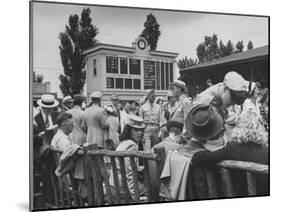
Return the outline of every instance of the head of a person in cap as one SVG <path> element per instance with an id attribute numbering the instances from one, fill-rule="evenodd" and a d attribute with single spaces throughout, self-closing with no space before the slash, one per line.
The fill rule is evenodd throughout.
<path id="1" fill-rule="evenodd" d="M 82 108 L 82 105 L 85 99 L 83 95 L 81 94 L 74 94 L 73 96 L 73 100 L 74 106 L 78 106 Z"/>
<path id="2" fill-rule="evenodd" d="M 184 82 L 180 80 L 174 80 L 174 81 L 170 83 L 170 88 L 173 95 L 177 100 L 181 95 L 188 93 L 186 92 L 188 92 L 185 82 Z"/>
<path id="3" fill-rule="evenodd" d="M 92 92 L 90 96 L 91 102 L 91 104 L 96 104 L 100 106 L 101 104 L 102 93 L 99 91 L 96 91 Z"/>
<path id="4" fill-rule="evenodd" d="M 185 126 L 188 133 L 190 135 L 194 138 L 200 141 L 204 142 L 208 140 L 211 140 L 216 139 L 222 135 L 224 131 L 224 124 L 223 119 L 219 113 L 210 105 L 206 104 L 199 104 L 195 106 L 194 106 L 189 113 L 185 121 Z"/>
<path id="5" fill-rule="evenodd" d="M 169 134 L 169 136 L 175 138 L 176 143 L 179 143 L 181 136 L 183 128 L 183 123 L 181 123 L 177 121 L 168 121 L 166 125 L 167 130 Z"/>
<path id="6" fill-rule="evenodd" d="M 151 103 L 154 103 L 155 99 L 155 93 L 153 89 L 149 90 L 147 90 L 146 93 L 147 93 L 146 98 L 147 101 Z"/>
<path id="7" fill-rule="evenodd" d="M 68 95 L 64 97 L 62 101 L 62 106 L 63 104 L 64 109 L 69 110 L 73 108 L 74 104 L 73 102 L 74 102 L 71 96 L 69 95 Z"/>
<path id="8" fill-rule="evenodd" d="M 243 104 L 248 95 L 249 89 L 249 82 L 244 79 L 241 75 L 236 72 L 232 71 L 231 71 L 226 74 L 223 82 L 225 90 L 225 91 L 222 97 L 224 97 L 222 99 L 225 105 L 227 106 L 235 104 L 239 105 Z"/>
<path id="9" fill-rule="evenodd" d="M 58 115 L 57 120 L 58 128 L 62 130 L 64 133 L 64 134 L 68 135 L 72 132 L 74 124 L 73 126 L 73 124 L 72 115 L 70 113 L 64 112 L 62 112 Z"/>
<path id="10" fill-rule="evenodd" d="M 143 134 L 145 126 L 144 121 L 141 117 L 131 114 L 128 122 L 124 129 L 123 133 L 121 135 L 121 142 L 127 140 L 131 140 L 137 143 L 141 142 L 143 138 Z"/>
<path id="11" fill-rule="evenodd" d="M 104 107 L 106 112 L 108 116 L 114 116 L 114 111 L 112 107 L 113 106 L 106 106 Z"/>
<path id="12" fill-rule="evenodd" d="M 59 105 L 59 103 L 55 98 L 53 95 L 49 94 L 44 94 L 40 97 L 42 98 L 38 100 L 37 103 L 41 108 L 44 113 L 48 116 L 53 110 L 55 108 Z"/>
<path id="13" fill-rule="evenodd" d="M 111 97 L 112 105 L 116 108 L 118 108 L 119 98 L 119 96 L 115 93 L 113 93 Z"/>

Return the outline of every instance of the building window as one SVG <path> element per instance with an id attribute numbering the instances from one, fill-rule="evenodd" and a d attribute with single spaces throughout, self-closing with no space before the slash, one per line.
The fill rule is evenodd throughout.
<path id="1" fill-rule="evenodd" d="M 132 79 L 125 79 L 125 89 L 132 89 Z"/>
<path id="2" fill-rule="evenodd" d="M 155 61 L 144 60 L 143 66 L 144 74 L 143 72 L 144 78 L 144 89 L 155 89 L 156 74 L 155 73 Z"/>
<path id="3" fill-rule="evenodd" d="M 106 78 L 106 87 L 109 88 L 114 88 L 115 87 L 114 82 L 114 78 Z"/>
<path id="4" fill-rule="evenodd" d="M 165 88 L 165 66 L 164 68 L 165 63 L 163 62 L 161 62 L 161 70 L 160 74 L 161 80 L 161 90 L 164 90 Z"/>
<path id="5" fill-rule="evenodd" d="M 128 59 L 126 58 L 120 58 L 120 73 L 123 74 L 128 74 Z"/>
<path id="6" fill-rule="evenodd" d="M 136 59 L 129 59 L 129 70 L 130 74 L 135 75 L 139 75 L 141 74 L 140 67 L 140 60 Z"/>
<path id="7" fill-rule="evenodd" d="M 123 88 L 124 80 L 123 78 L 116 78 L 116 88 L 119 89 L 123 89 L 124 87 Z"/>
<path id="8" fill-rule="evenodd" d="M 118 73 L 118 57 L 113 57 L 107 56 L 106 59 L 106 72 L 109 73 Z"/>
<path id="9" fill-rule="evenodd" d="M 173 63 L 169 63 L 170 67 L 169 71 L 170 73 L 170 82 L 173 82 Z"/>
<path id="10" fill-rule="evenodd" d="M 141 83 L 141 80 L 139 79 L 134 79 L 134 89 L 141 89 L 141 85 L 140 87 Z"/>
<path id="11" fill-rule="evenodd" d="M 165 63 L 165 89 L 168 90 L 169 88 L 169 82 L 170 84 L 169 77 L 169 63 Z"/>
<path id="12" fill-rule="evenodd" d="M 156 62 L 156 89 L 159 90 L 160 90 L 160 80 L 161 82 L 160 77 L 160 62 Z"/>
<path id="13" fill-rule="evenodd" d="M 93 76 L 96 76 L 97 75 L 96 64 L 96 59 L 94 59 L 93 62 Z"/>

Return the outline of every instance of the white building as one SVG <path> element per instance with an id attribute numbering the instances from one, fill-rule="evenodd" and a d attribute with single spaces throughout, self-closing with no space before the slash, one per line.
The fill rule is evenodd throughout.
<path id="1" fill-rule="evenodd" d="M 86 57 L 86 91 L 88 96 L 94 91 L 101 91 L 103 95 L 102 100 L 102 104 L 108 104 L 112 93 L 118 94 L 121 100 L 132 101 L 138 101 L 145 93 L 145 89 L 155 89 L 156 96 L 165 96 L 169 88 L 169 83 L 175 79 L 176 73 L 176 59 L 178 53 L 162 51 L 152 51 L 146 41 L 143 37 L 139 37 L 132 43 L 132 47 L 123 46 L 99 43 L 94 47 L 83 52 Z"/>

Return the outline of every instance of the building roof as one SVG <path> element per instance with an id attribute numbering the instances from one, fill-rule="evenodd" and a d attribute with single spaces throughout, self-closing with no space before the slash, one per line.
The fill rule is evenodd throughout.
<path id="1" fill-rule="evenodd" d="M 202 70 L 208 67 L 208 68 L 225 64 L 231 64 L 239 62 L 239 63 L 243 62 L 247 62 L 265 58 L 267 58 L 269 53 L 268 50 L 268 45 L 260 47 L 254 49 L 239 53 L 236 53 L 229 56 L 224 57 L 207 62 L 193 66 L 180 70 L 181 74 L 191 71 L 198 70 Z"/>
<path id="2" fill-rule="evenodd" d="M 100 50 L 120 51 L 123 52 L 133 53 L 137 50 L 136 49 L 135 47 L 131 47 L 125 46 L 117 45 L 102 43 L 97 43 L 94 47 L 87 49 L 82 53 L 85 55 L 87 55 L 96 52 Z M 156 50 L 152 50 L 149 52 L 153 55 L 158 56 L 163 56 L 176 58 L 178 55 L 179 54 L 174 52 L 160 51 Z"/>

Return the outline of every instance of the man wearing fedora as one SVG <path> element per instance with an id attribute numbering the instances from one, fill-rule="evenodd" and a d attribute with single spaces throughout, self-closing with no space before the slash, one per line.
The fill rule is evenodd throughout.
<path id="1" fill-rule="evenodd" d="M 169 120 L 179 122 L 183 124 L 185 123 L 185 120 L 191 108 L 191 103 L 187 96 L 188 91 L 186 86 L 185 82 L 184 82 L 180 80 L 175 80 L 174 82 L 170 83 L 171 90 L 173 95 L 177 100 L 176 104 L 172 109 L 170 112 Z M 186 130 L 184 126 L 182 134 L 182 138 L 185 142 L 188 138 L 188 135 L 186 134 Z"/>
<path id="2" fill-rule="evenodd" d="M 100 107 L 102 95 L 102 93 L 98 91 L 94 91 L 90 96 L 92 105 L 88 108 L 87 108 L 84 114 L 85 119 L 87 127 L 87 136 L 86 140 L 88 145 L 96 144 L 99 147 L 104 147 L 104 131 L 107 125 L 106 124 L 106 119 L 104 113 L 104 109 Z"/>
<path id="3" fill-rule="evenodd" d="M 160 123 L 161 109 L 159 105 L 155 103 L 155 95 L 154 90 L 148 90 L 146 99 L 147 99 L 146 103 L 141 106 L 140 109 L 140 117 L 142 117 L 146 126 L 144 130 L 144 146 L 143 144 L 144 151 L 150 151 L 153 146 L 158 143 L 158 136 L 160 128 Z"/>
<path id="4" fill-rule="evenodd" d="M 222 148 L 222 146 L 212 143 L 210 146 L 206 141 L 210 139 L 215 139 L 220 136 L 224 129 L 223 118 L 209 105 L 204 104 L 200 104 L 190 110 L 185 121 L 185 125 L 187 132 L 191 137 L 188 143 L 184 144 L 180 148 L 169 151 L 166 157 L 165 164 L 161 175 L 161 179 L 166 183 L 164 183 L 165 189 L 165 195 L 169 198 L 175 200 L 184 200 L 188 199 L 188 181 L 191 175 L 193 181 L 195 185 L 202 185 L 201 174 L 198 175 L 194 174 L 190 175 L 190 167 L 192 160 L 193 156 L 198 152 L 206 150 L 216 150 Z M 205 192 L 206 188 L 203 189 Z"/>
<path id="5" fill-rule="evenodd" d="M 73 99 L 74 107 L 66 112 L 72 115 L 73 125 L 73 130 L 71 134 L 72 139 L 73 143 L 82 146 L 85 142 L 86 144 L 86 134 L 87 130 L 86 123 L 84 115 L 84 112 L 81 107 L 84 101 L 84 97 L 80 94 L 75 94 L 73 97 Z"/>

